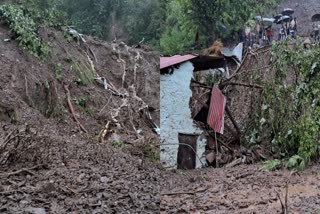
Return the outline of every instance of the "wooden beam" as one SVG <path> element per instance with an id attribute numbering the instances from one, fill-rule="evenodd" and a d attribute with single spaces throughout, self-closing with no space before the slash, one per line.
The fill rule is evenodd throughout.
<path id="1" fill-rule="evenodd" d="M 237 130 L 238 138 L 241 136 L 241 131 L 237 123 L 233 117 L 227 105 L 225 108 L 226 112 L 228 115 L 236 130 Z"/>

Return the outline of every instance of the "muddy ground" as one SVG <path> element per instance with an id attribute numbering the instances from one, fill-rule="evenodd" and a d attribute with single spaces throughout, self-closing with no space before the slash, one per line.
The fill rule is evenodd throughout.
<path id="1" fill-rule="evenodd" d="M 26 50 L 21 49 L 15 40 L 6 41 L 13 35 L 3 23 L 0 26 L 0 213 L 155 213 L 159 212 L 160 201 L 159 190 L 160 168 L 157 164 L 158 136 L 140 111 L 148 106 L 155 123 L 159 125 L 159 54 L 144 47 L 138 48 L 131 48 L 122 43 L 106 43 L 86 36 L 87 43 L 84 47 L 65 37 L 65 32 L 43 27 L 39 29 L 39 35 L 49 45 L 50 55 L 44 60 L 37 59 Z M 91 80 L 87 81 L 83 74 L 104 77 L 123 95 L 115 95 L 96 82 Z M 69 91 L 71 102 L 74 108 L 75 116 L 79 120 L 80 125 L 73 119 L 67 101 L 68 97 L 65 85 Z M 102 141 L 101 132 L 109 121 L 108 131 Z"/>
<path id="2" fill-rule="evenodd" d="M 278 192 L 284 204 L 285 199 L 286 183 L 288 181 L 288 190 L 287 201 L 289 213 L 320 213 L 320 187 L 319 183 L 320 177 L 319 170 L 319 166 L 313 166 L 301 172 L 290 175 L 291 172 L 286 170 L 271 172 L 262 171 L 260 165 L 240 165 L 242 166 L 231 168 L 223 168 L 217 169 L 211 168 L 199 170 L 170 172 L 164 175 L 161 184 L 161 209 L 160 213 L 189 213 L 198 214 L 206 213 L 210 214 L 239 213 L 245 214 L 254 213 L 266 213 L 270 214 L 282 212 L 281 204 L 276 192 Z"/>
<path id="3" fill-rule="evenodd" d="M 288 213 L 320 213 L 320 206 L 319 163 L 314 163 L 302 172 L 290 174 L 293 173 L 284 169 L 271 172 L 261 170 L 261 166 L 257 164 L 247 165 L 242 165 L 234 167 L 213 168 L 185 171 L 178 170 L 162 173 L 161 188 L 161 198 L 160 213 L 185 213 L 198 214 L 206 213 L 210 214 L 225 213 L 241 213 L 245 214 L 260 213 L 283 213 L 283 211 L 279 197 L 285 203 L 286 188 L 288 191 L 287 197 Z M 231 85 L 223 89 L 224 93 L 228 96 L 227 104 L 235 119 L 241 128 L 254 129 L 254 127 L 243 127 L 247 122 L 253 119 L 254 115 L 252 114 L 259 106 L 259 102 L 260 90 L 256 88 L 249 88 Z M 231 71 L 231 76 L 234 76 L 232 81 L 250 84 L 260 84 L 262 79 L 268 81 L 273 79 L 274 73 L 270 65 L 270 47 L 266 47 L 258 50 L 252 54 L 248 54 L 247 59 L 239 70 L 235 76 Z M 311 16 L 315 13 L 320 12 L 320 5 L 319 1 L 313 0 L 285 0 L 279 6 L 275 14 L 280 12 L 285 8 L 289 7 L 295 10 L 294 17 L 297 17 L 298 29 L 298 34 L 303 37 L 307 37 L 311 33 L 312 29 Z M 269 158 L 273 158 L 270 148 L 270 140 L 266 136 L 261 144 L 257 153 Z M 231 134 L 227 128 L 225 134 L 223 141 L 227 143 L 231 143 L 232 148 L 236 146 L 233 142 Z M 290 84 L 293 80 L 293 74 L 289 72 L 284 84 Z M 253 162 L 257 163 L 263 160 L 253 156 Z M 232 127 L 228 117 L 225 123 Z"/>

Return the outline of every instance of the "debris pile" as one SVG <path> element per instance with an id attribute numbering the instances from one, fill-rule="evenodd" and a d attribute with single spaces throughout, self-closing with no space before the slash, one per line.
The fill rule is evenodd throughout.
<path id="1" fill-rule="evenodd" d="M 80 35 L 80 45 L 65 38 L 70 31 L 66 33 L 45 27 L 39 28 L 38 35 L 45 42 L 49 44 L 50 57 L 41 61 L 19 47 L 15 40 L 5 41 L 11 36 L 7 26 L 0 24 L 0 62 L 1 66 L 0 81 L 0 177 L 1 213 L 19 213 L 26 211 L 41 213 L 56 213 L 92 211 L 94 213 L 122 213 L 126 212 L 153 213 L 157 211 L 159 206 L 159 185 L 160 169 L 149 160 L 156 160 L 159 126 L 159 53 L 141 48 L 132 48 L 123 43 L 109 44 L 88 36 Z"/>

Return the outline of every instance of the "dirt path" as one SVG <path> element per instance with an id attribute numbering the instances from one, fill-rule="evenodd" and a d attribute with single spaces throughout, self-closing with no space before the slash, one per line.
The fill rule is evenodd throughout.
<path id="1" fill-rule="evenodd" d="M 284 202 L 285 189 L 286 183 L 290 177 L 288 189 L 288 203 L 289 213 L 320 213 L 320 186 L 319 182 L 320 178 L 319 170 L 320 166 L 314 166 L 303 171 L 290 176 L 290 171 L 284 170 L 272 172 L 259 171 L 260 166 L 256 165 L 244 165 L 238 167 L 226 169 L 227 168 L 217 169 L 201 169 L 203 170 L 169 172 L 165 174 L 163 179 L 165 182 L 161 184 L 161 213 L 221 213 L 281 213 L 281 205 L 276 192 L 278 190 Z M 172 193 L 181 193 L 175 194 L 169 195 Z"/>

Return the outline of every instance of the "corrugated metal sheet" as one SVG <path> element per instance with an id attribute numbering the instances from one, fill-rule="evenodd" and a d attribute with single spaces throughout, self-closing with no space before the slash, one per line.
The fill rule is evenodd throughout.
<path id="1" fill-rule="evenodd" d="M 161 69 L 174 65 L 190 60 L 197 57 L 197 55 L 187 54 L 189 55 L 176 55 L 169 57 L 160 57 L 160 69 Z"/>
<path id="2" fill-rule="evenodd" d="M 224 124 L 224 111 L 226 102 L 226 98 L 225 97 L 216 85 L 212 90 L 210 103 L 208 115 L 207 119 L 207 123 L 208 123 L 210 127 L 218 133 L 223 134 Z"/>

